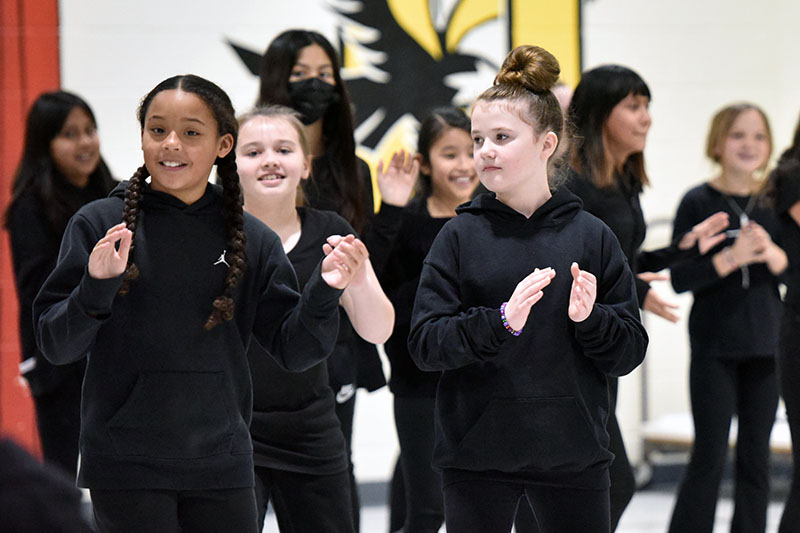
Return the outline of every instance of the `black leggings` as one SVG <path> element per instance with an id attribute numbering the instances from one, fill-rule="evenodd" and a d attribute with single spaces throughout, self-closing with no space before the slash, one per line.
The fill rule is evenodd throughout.
<path id="1" fill-rule="evenodd" d="M 448 470 L 443 473 L 446 526 L 448 533 L 510 533 L 518 505 L 524 504 L 523 495 L 532 509 L 537 526 L 542 533 L 609 533 L 609 489 L 588 490 L 482 479 L 463 480 L 448 482 Z"/>
<path id="2" fill-rule="evenodd" d="M 355 410 L 356 394 L 355 391 L 351 397 L 342 403 L 338 403 L 338 395 L 335 410 L 345 440 L 348 462 L 348 475 L 350 482 L 351 510 L 352 510 L 354 527 L 356 532 L 360 531 L 360 502 L 358 492 L 358 488 L 354 474 L 354 468 L 352 460 L 352 450 L 351 446 L 352 442 L 354 414 Z"/>
<path id="3" fill-rule="evenodd" d="M 402 528 L 403 533 L 434 533 L 438 532 L 444 520 L 443 500 L 440 474 L 433 470 L 431 465 L 434 442 L 435 427 L 434 422 L 435 398 L 396 397 L 394 399 L 395 422 L 401 454 L 394 475 L 402 478 L 398 480 L 394 478 L 392 484 L 393 493 L 399 489 L 403 490 L 403 498 L 393 498 L 390 517 L 390 531 L 396 531 Z M 405 503 L 404 509 L 397 509 L 398 502 Z"/>
<path id="4" fill-rule="evenodd" d="M 306 474 L 255 466 L 255 493 L 258 512 L 258 531 L 263 529 L 268 502 L 272 502 L 280 532 L 285 533 L 314 533 L 318 532 L 335 533 L 354 533 L 354 527 L 351 509 L 350 480 L 348 471 L 327 475 Z"/>
<path id="5" fill-rule="evenodd" d="M 800 316 L 787 308 L 783 316 L 778 361 L 778 372 L 781 390 L 785 405 L 792 441 L 793 475 L 789 494 L 784 509 L 778 533 L 800 533 Z"/>
<path id="6" fill-rule="evenodd" d="M 221 531 L 233 531 L 245 533 L 258 533 L 255 499 L 253 488 L 239 489 L 201 490 L 193 491 L 155 490 L 90 490 L 96 526 L 100 533 L 181 532 L 215 533 Z"/>
<path id="7" fill-rule="evenodd" d="M 734 413 L 738 418 L 738 433 L 735 460 L 734 514 L 731 523 L 731 532 L 756 532 L 765 530 L 769 494 L 770 434 L 774 421 L 778 399 L 775 359 L 766 357 L 736 358 L 721 358 L 693 356 L 690 365 L 690 392 L 695 434 L 690 461 L 681 484 L 672 517 L 669 531 L 675 533 L 691 532 L 712 532 L 719 489 L 728 451 L 730 422 Z"/>

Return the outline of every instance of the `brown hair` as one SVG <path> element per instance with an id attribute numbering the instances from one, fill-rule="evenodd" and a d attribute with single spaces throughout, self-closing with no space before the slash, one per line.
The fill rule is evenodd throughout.
<path id="1" fill-rule="evenodd" d="M 559 102 L 551 90 L 559 80 L 560 68 L 558 61 L 551 53 L 541 47 L 530 45 L 520 45 L 509 52 L 495 78 L 493 86 L 484 91 L 476 100 L 476 104 L 481 101 L 488 102 L 508 101 L 515 107 L 523 121 L 531 125 L 537 137 L 546 132 L 554 132 L 558 138 L 563 130 L 563 118 Z M 556 186 L 550 172 L 549 174 L 550 187 Z"/>
<path id="2" fill-rule="evenodd" d="M 720 164 L 720 160 L 717 150 L 720 144 L 728 135 L 736 119 L 744 112 L 750 110 L 754 110 L 758 112 L 763 120 L 766 129 L 769 146 L 769 154 L 762 170 L 765 169 L 773 148 L 773 143 L 771 131 L 768 119 L 764 111 L 754 104 L 745 102 L 725 106 L 721 109 L 713 116 L 706 141 L 706 153 L 707 157 L 716 163 Z"/>

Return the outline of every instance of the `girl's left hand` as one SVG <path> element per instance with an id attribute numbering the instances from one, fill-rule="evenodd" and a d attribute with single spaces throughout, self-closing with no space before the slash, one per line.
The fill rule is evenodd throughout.
<path id="1" fill-rule="evenodd" d="M 385 169 L 383 159 L 378 163 L 377 172 L 377 182 L 382 200 L 385 204 L 402 207 L 408 203 L 418 177 L 420 164 L 419 159 L 411 154 L 406 154 L 405 150 L 394 152 Z"/>
<path id="2" fill-rule="evenodd" d="M 321 274 L 325 282 L 330 286 L 337 289 L 345 289 L 349 284 L 363 282 L 365 274 L 363 267 L 369 254 L 366 247 L 362 241 L 351 234 L 344 237 L 337 235 L 329 236 L 326 244 L 323 245 L 323 250 L 326 256 L 323 260 Z"/>
<path id="3" fill-rule="evenodd" d="M 568 314 L 571 320 L 577 323 L 584 321 L 591 314 L 596 298 L 596 288 L 597 282 L 595 276 L 589 272 L 580 270 L 577 263 L 573 262 L 570 269 L 573 279 L 570 295 Z"/>

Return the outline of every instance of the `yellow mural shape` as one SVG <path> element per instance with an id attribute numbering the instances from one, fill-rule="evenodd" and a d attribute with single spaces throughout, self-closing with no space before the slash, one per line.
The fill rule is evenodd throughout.
<path id="1" fill-rule="evenodd" d="M 452 15 L 449 26 L 446 33 L 446 49 L 453 54 L 456 51 L 458 44 L 467 32 L 481 24 L 497 18 L 501 15 L 500 4 L 497 0 L 464 0 L 457 5 Z"/>
<path id="2" fill-rule="evenodd" d="M 443 57 L 443 53 L 438 36 L 432 21 L 427 0 L 387 0 L 387 4 L 394 18 L 407 34 L 414 38 L 421 47 L 437 61 Z"/>

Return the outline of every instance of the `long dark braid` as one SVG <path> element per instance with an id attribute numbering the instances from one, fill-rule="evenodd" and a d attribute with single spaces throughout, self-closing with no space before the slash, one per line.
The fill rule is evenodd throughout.
<path id="1" fill-rule="evenodd" d="M 124 206 L 122 219 L 126 226 L 134 236 L 137 227 L 142 187 L 145 179 L 150 175 L 146 167 L 143 164 L 131 177 L 125 192 L 124 201 Z M 130 283 L 138 277 L 139 273 L 138 268 L 133 261 L 134 241 L 132 238 L 129 252 L 127 266 L 125 276 L 122 284 L 119 290 L 119 294 L 123 296 L 127 295 L 130 289 Z"/>
<path id="2" fill-rule="evenodd" d="M 227 245 L 226 260 L 229 265 L 222 294 L 213 301 L 213 309 L 204 327 L 208 331 L 223 322 L 232 320 L 234 312 L 234 292 L 242 278 L 247 266 L 246 257 L 242 194 L 235 159 L 235 149 L 238 132 L 238 127 L 233 106 L 227 94 L 214 83 L 194 75 L 180 75 L 165 80 L 160 83 L 143 98 L 138 110 L 138 118 L 142 129 L 144 128 L 146 113 L 154 97 L 160 92 L 167 90 L 179 90 L 193 94 L 200 98 L 208 107 L 218 124 L 218 133 L 220 137 L 230 134 L 233 138 L 231 150 L 224 158 L 217 158 L 216 162 L 218 175 L 223 185 L 223 205 L 222 209 Z M 126 191 L 123 219 L 129 229 L 134 233 L 137 225 L 142 188 L 149 173 L 145 166 L 141 166 L 133 175 Z M 129 290 L 130 282 L 137 277 L 139 272 L 133 260 L 133 243 L 129 255 L 127 274 L 119 294 L 126 294 Z"/>
<path id="3" fill-rule="evenodd" d="M 246 236 L 243 228 L 244 223 L 242 194 L 235 159 L 235 151 L 231 150 L 227 156 L 217 160 L 217 173 L 223 187 L 223 214 L 228 250 L 226 256 L 229 266 L 226 277 L 223 294 L 217 297 L 213 303 L 213 310 L 205 325 L 205 329 L 209 330 L 222 322 L 232 320 L 234 309 L 233 294 L 246 269 Z"/>

